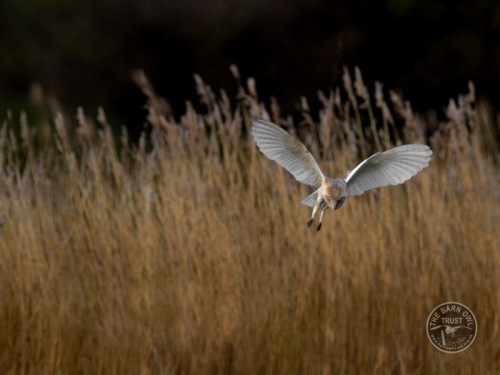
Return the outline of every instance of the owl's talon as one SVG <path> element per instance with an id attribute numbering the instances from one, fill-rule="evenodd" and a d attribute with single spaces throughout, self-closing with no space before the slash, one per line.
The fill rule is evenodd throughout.
<path id="1" fill-rule="evenodd" d="M 307 228 L 310 228 L 312 226 L 314 219 L 311 219 L 307 222 L 306 226 L 307 224 Z"/>

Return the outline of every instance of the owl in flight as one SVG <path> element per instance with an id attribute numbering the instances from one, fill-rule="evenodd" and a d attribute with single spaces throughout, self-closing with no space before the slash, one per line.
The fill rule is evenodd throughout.
<path id="1" fill-rule="evenodd" d="M 325 176 L 311 154 L 303 144 L 279 126 L 264 120 L 257 120 L 253 122 L 252 133 L 254 139 L 261 152 L 270 159 L 275 161 L 292 174 L 297 181 L 312 186 L 316 189 L 313 193 L 302 200 L 302 204 L 313 208 L 311 217 L 307 224 L 308 229 L 312 226 L 317 210 L 321 210 L 317 231 L 321 229 L 325 211 L 329 208 L 337 210 L 344 204 L 347 197 L 360 195 L 367 191 L 384 186 L 401 184 L 413 177 L 429 165 L 431 159 L 432 151 L 428 146 L 420 144 L 410 144 L 397 147 L 387 151 L 376 153 L 362 162 L 349 172 L 345 179 L 336 179 Z"/>

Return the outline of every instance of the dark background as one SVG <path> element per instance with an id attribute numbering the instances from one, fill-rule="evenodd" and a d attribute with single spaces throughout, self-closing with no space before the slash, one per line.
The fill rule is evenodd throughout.
<path id="1" fill-rule="evenodd" d="M 0 5 L 0 110 L 22 107 L 27 100 L 30 85 L 36 81 L 59 99 L 69 111 L 81 104 L 92 113 L 99 104 L 123 123 L 135 126 L 144 122 L 143 95 L 131 80 L 131 72 L 139 67 L 148 74 L 160 94 L 169 100 L 177 118 L 184 112 L 186 99 L 196 101 L 193 73 L 198 73 L 217 91 L 224 87 L 233 98 L 237 86 L 229 70 L 231 63 L 238 66 L 243 77 L 255 76 L 261 100 L 268 103 L 270 95 L 276 96 L 285 114 L 295 111 L 301 95 L 316 103 L 316 91 L 341 84 L 342 67 L 360 67 L 366 81 L 372 89 L 375 80 L 382 81 L 385 89 L 400 90 L 417 110 L 440 109 L 453 97 L 467 90 L 468 79 L 476 84 L 477 92 L 498 107 L 500 101 L 496 93 L 500 83 L 500 2 L 491 0 L 464 1 L 396 0 L 363 0 L 342 2 L 322 0 L 259 0 L 109 1 L 35 0 L 31 1 L 1 0 Z"/>

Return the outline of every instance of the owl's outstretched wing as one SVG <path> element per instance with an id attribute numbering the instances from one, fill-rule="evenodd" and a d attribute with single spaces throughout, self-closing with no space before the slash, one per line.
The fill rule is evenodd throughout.
<path id="1" fill-rule="evenodd" d="M 366 159 L 350 172 L 346 178 L 346 196 L 357 196 L 369 190 L 389 185 L 398 185 L 408 180 L 415 175 L 428 166 L 431 159 L 432 151 L 428 146 L 419 144 L 411 144 L 402 146 L 383 152 L 379 152 Z"/>
<path id="2" fill-rule="evenodd" d="M 280 127 L 270 122 L 263 120 L 257 120 L 253 123 L 252 134 L 254 139 L 261 152 L 270 159 L 275 161 L 293 175 L 297 181 L 317 188 L 325 177 L 311 154 L 303 144 Z"/>

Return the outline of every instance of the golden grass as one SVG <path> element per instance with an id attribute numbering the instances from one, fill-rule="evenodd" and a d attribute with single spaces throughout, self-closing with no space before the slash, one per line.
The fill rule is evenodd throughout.
<path id="1" fill-rule="evenodd" d="M 239 85 L 238 106 L 234 108 L 224 92 L 217 96 L 197 76 L 197 86 L 204 114 L 196 113 L 190 104 L 178 123 L 170 115 L 166 103 L 155 94 L 146 77 L 138 72 L 135 78 L 147 96 L 151 134 L 142 138 L 137 146 L 129 145 L 126 135 L 114 136 L 102 111 L 95 122 L 80 110 L 75 123 L 62 114 L 32 130 L 23 115 L 19 121 L 8 115 L 1 136 L 0 216 L 4 224 L 0 230 L 0 374 L 224 374 L 457 373 L 494 374 L 500 370 L 499 312 L 500 254 L 498 226 L 500 216 L 498 126 L 490 108 L 475 101 L 473 90 L 448 106 L 446 120 L 433 128 L 394 92 L 387 104 L 379 84 L 372 102 L 358 70 L 353 81 L 346 70 L 343 88 L 319 96 L 324 105 L 315 123 L 304 98 L 302 104 L 304 118 L 298 132 L 329 175 L 340 178 L 364 156 L 400 141 L 429 143 L 435 152 L 431 166 L 404 186 L 386 188 L 347 201 L 341 210 L 327 213 L 321 233 L 304 229 L 311 211 L 298 203 L 309 191 L 258 152 L 248 133 L 252 118 L 269 116 L 276 122 L 287 125 L 273 99 L 269 113 L 258 101 L 254 81 Z M 436 305 L 451 300 L 467 304 L 478 318 L 478 335 L 472 346 L 460 354 L 446 354 L 433 349 L 424 332 L 427 316 Z M 11 130 L 20 125 L 20 137 Z"/>

